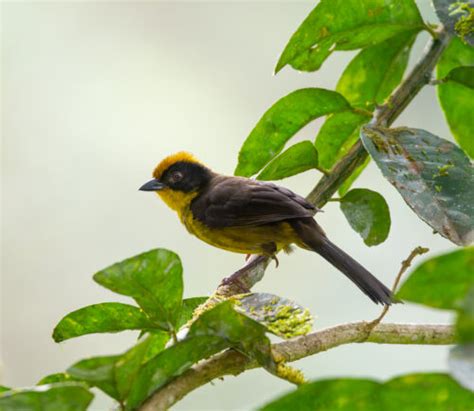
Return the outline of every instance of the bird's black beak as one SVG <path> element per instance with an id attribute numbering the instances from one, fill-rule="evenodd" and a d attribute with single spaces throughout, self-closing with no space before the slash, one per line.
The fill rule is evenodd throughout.
<path id="1" fill-rule="evenodd" d="M 156 179 L 153 179 L 144 184 L 138 189 L 141 191 L 157 191 L 161 190 L 166 187 L 166 185 Z"/>

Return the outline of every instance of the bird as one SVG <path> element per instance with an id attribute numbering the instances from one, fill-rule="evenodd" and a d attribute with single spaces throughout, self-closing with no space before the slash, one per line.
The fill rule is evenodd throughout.
<path id="1" fill-rule="evenodd" d="M 156 166 L 152 174 L 153 179 L 142 185 L 138 190 L 156 193 L 170 208 L 175 211 L 188 232 L 211 245 L 228 251 L 250 255 L 256 254 L 274 258 L 279 251 L 289 251 L 292 245 L 308 250 L 316 252 L 345 275 L 376 304 L 390 305 L 395 301 L 391 291 L 380 281 L 359 263 L 345 252 L 330 241 L 324 231 L 314 218 L 318 209 L 304 198 L 288 189 L 270 182 L 265 182 L 243 177 L 222 175 L 213 171 L 189 152 L 180 151 L 165 158 Z"/>

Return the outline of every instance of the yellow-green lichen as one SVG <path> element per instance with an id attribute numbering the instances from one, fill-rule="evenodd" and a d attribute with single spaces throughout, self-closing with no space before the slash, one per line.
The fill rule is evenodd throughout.
<path id="1" fill-rule="evenodd" d="M 451 14 L 463 13 L 462 14 L 455 24 L 454 28 L 459 37 L 466 43 L 466 37 L 472 35 L 474 32 L 474 7 L 467 3 L 457 2 L 452 5 L 454 10 Z"/>
<path id="2" fill-rule="evenodd" d="M 286 305 L 282 305 L 277 308 L 276 312 L 274 312 L 270 318 L 265 318 L 269 331 L 284 338 L 291 338 L 296 336 L 305 335 L 311 331 L 312 325 L 312 317 L 309 310 L 294 307 Z"/>
<path id="3" fill-rule="evenodd" d="M 297 385 L 301 385 L 307 382 L 302 371 L 292 367 L 283 362 L 277 363 L 276 374 L 277 376 L 289 382 Z"/>

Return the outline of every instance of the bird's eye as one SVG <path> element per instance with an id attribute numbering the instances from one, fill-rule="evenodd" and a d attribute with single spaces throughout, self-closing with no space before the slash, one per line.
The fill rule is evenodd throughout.
<path id="1" fill-rule="evenodd" d="M 170 182 L 172 183 L 176 183 L 182 180 L 183 178 L 183 173 L 179 171 L 176 171 L 172 172 L 169 178 Z"/>

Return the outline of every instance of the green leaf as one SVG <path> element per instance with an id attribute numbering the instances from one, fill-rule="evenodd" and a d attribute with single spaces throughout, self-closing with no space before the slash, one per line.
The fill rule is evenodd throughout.
<path id="1" fill-rule="evenodd" d="M 266 336 L 266 327 L 242 314 L 237 312 L 230 301 L 226 301 L 205 312 L 191 325 L 188 335 L 189 337 L 200 336 L 217 336 L 223 339 L 231 346 L 247 355 L 272 372 L 276 370 L 276 366 L 271 355 L 270 341 Z"/>
<path id="2" fill-rule="evenodd" d="M 464 343 L 469 343 L 474 342 L 474 286 L 472 286 L 467 293 L 465 297 L 459 310 L 456 322 L 456 327 L 457 341 Z M 472 272 L 474 272 L 474 257 L 473 259 L 473 265 L 471 268 Z"/>
<path id="3" fill-rule="evenodd" d="M 186 324 L 190 320 L 191 320 L 194 312 L 199 306 L 205 303 L 208 299 L 208 297 L 194 297 L 192 298 L 184 299 L 181 314 L 179 322 L 178 320 L 177 328 L 179 328 Z"/>
<path id="4" fill-rule="evenodd" d="M 91 305 L 72 312 L 68 314 L 58 323 L 53 332 L 53 337 L 54 341 L 59 342 L 72 338 L 93 333 L 103 333 L 118 332 L 126 330 L 137 330 L 153 328 L 153 325 L 143 311 L 137 307 L 125 304 L 111 302 Z"/>
<path id="5" fill-rule="evenodd" d="M 121 399 L 125 400 L 128 396 L 132 385 L 142 366 L 148 361 L 157 355 L 164 349 L 166 344 L 169 339 L 169 335 L 164 332 L 157 332 L 151 334 L 145 338 L 118 358 L 115 364 L 115 379 L 117 390 Z"/>
<path id="6" fill-rule="evenodd" d="M 461 249 L 432 258 L 416 267 L 401 287 L 397 295 L 401 299 L 442 309 L 458 309 L 462 306 L 462 302 L 468 291 L 474 284 L 474 276 L 472 275 L 474 267 L 474 246 L 469 248 Z"/>
<path id="7" fill-rule="evenodd" d="M 351 175 L 343 182 L 339 188 L 338 192 L 341 197 L 343 197 L 350 189 L 353 183 L 354 183 L 370 162 L 370 156 L 367 156 L 367 157 L 361 165 L 355 169 Z"/>
<path id="8" fill-rule="evenodd" d="M 459 245 L 467 245 L 471 243 L 474 237 L 474 169 L 463 151 L 455 145 L 424 130 L 407 128 L 386 129 L 381 127 L 372 127 L 364 126 L 361 131 L 361 136 L 364 146 L 388 180 L 399 192 L 407 203 L 419 217 L 444 237 Z"/>
<path id="9" fill-rule="evenodd" d="M 280 153 L 286 143 L 294 134 L 311 121 L 319 117 L 332 113 L 350 110 L 350 104 L 338 92 L 316 88 L 308 88 L 295 91 L 277 101 L 261 118 L 244 143 L 239 154 L 239 162 L 235 171 L 236 175 L 249 177 L 261 170 L 267 163 Z"/>
<path id="10" fill-rule="evenodd" d="M 94 281 L 115 292 L 132 297 L 138 304 L 159 327 L 167 331 L 175 329 L 180 317 L 183 290 L 182 267 L 179 256 L 168 250 L 162 249 L 155 249 L 115 264 L 95 274 Z"/>
<path id="11" fill-rule="evenodd" d="M 133 382 L 127 401 L 126 406 L 126 410 L 134 410 L 150 395 L 174 378 L 182 374 L 194 364 L 201 360 L 210 356 L 226 348 L 229 345 L 222 339 L 215 336 L 199 336 L 201 337 L 188 338 L 175 344 L 158 354 L 144 365 Z"/>
<path id="12" fill-rule="evenodd" d="M 85 411 L 93 399 L 93 395 L 83 384 L 70 382 L 68 383 L 62 383 L 24 389 L 15 389 L 11 391 L 4 392 L 0 398 L 0 411 Z"/>
<path id="13" fill-rule="evenodd" d="M 474 392 L 474 343 L 470 343 L 456 346 L 450 349 L 448 363 L 450 373 L 457 382 L 464 387 Z"/>
<path id="14" fill-rule="evenodd" d="M 366 115 L 360 114 L 350 111 L 329 115 L 320 129 L 315 142 L 315 146 L 318 152 L 319 158 L 319 165 L 324 168 L 329 169 L 335 164 L 337 160 L 344 156 L 350 148 L 359 138 L 359 129 L 361 125 L 369 122 L 370 118 Z"/>
<path id="15" fill-rule="evenodd" d="M 121 357 L 116 355 L 114 356 L 99 356 L 79 361 L 67 369 L 67 373 L 75 378 L 98 388 L 108 395 L 115 399 L 119 400 L 120 398 L 116 385 L 115 376 L 115 363 Z"/>
<path id="16" fill-rule="evenodd" d="M 311 331 L 313 319 L 309 311 L 292 301 L 272 294 L 264 293 L 254 293 L 241 296 L 235 296 L 236 302 L 234 309 L 266 327 L 268 331 L 283 338 L 290 338 L 302 335 L 305 335 Z"/>
<path id="17" fill-rule="evenodd" d="M 35 385 L 44 385 L 49 384 L 66 382 L 73 381 L 77 381 L 77 379 L 66 373 L 56 373 L 45 376 Z"/>
<path id="18" fill-rule="evenodd" d="M 257 177 L 258 180 L 278 180 L 298 174 L 308 170 L 316 168 L 318 165 L 318 153 L 314 145 L 309 141 L 303 141 L 292 146 L 279 155 L 270 162 Z"/>
<path id="19" fill-rule="evenodd" d="M 336 90 L 344 96 L 354 107 L 363 108 L 372 111 L 376 104 L 382 104 L 389 95 L 401 81 L 408 62 L 410 51 L 416 36 L 416 30 L 399 34 L 381 43 L 363 50 L 351 61 L 344 71 L 337 85 Z"/>
<path id="20" fill-rule="evenodd" d="M 270 352 L 270 342 L 265 335 L 265 327 L 234 310 L 230 301 L 226 301 L 205 312 L 192 324 L 185 339 L 176 343 L 158 354 L 142 367 L 132 385 L 127 402 L 127 410 L 135 409 L 152 393 L 162 387 L 172 379 L 182 374 L 197 362 L 229 347 L 236 348 L 265 366 L 271 370 L 275 367 Z"/>
<path id="21" fill-rule="evenodd" d="M 367 379 L 332 379 L 317 381 L 303 385 L 291 393 L 282 397 L 260 409 L 264 411 L 320 411 L 381 411 L 398 411 L 402 410 L 417 411 L 464 411 L 471 408 L 474 395 L 461 387 L 446 374 L 412 374 L 396 378 L 383 383 Z"/>
<path id="22" fill-rule="evenodd" d="M 468 43 L 472 46 L 474 46 L 474 38 L 472 16 L 474 5 L 471 0 L 433 0 L 433 4 L 438 17 L 448 31 L 453 34 L 456 34 L 462 38 L 464 42 Z"/>
<path id="23" fill-rule="evenodd" d="M 1 393 L 12 390 L 12 388 L 4 386 L 1 386 L 0 384 L 0 393 Z"/>
<path id="24" fill-rule="evenodd" d="M 363 239 L 366 245 L 371 246 L 379 244 L 385 241 L 389 234 L 391 222 L 389 208 L 383 196 L 374 191 L 366 189 L 353 189 L 346 194 L 340 201 L 340 207 L 350 225 Z"/>
<path id="25" fill-rule="evenodd" d="M 462 67 L 458 67 L 451 70 L 448 74 L 442 81 L 450 81 L 458 83 L 464 86 L 469 88 L 474 89 L 474 66 L 464 66 Z"/>
<path id="26" fill-rule="evenodd" d="M 279 72 L 285 65 L 290 64 L 296 69 L 306 71 L 313 71 L 318 69 L 329 55 L 335 50 L 351 50 L 368 47 L 381 42 L 397 34 L 407 31 L 421 30 L 424 25 L 415 3 L 411 0 L 366 0 L 362 2 L 358 0 L 322 0 L 312 11 L 293 35 L 285 48 L 274 71 Z"/>
<path id="27" fill-rule="evenodd" d="M 448 81 L 437 86 L 438 92 L 438 97 L 442 108 L 451 131 L 459 144 L 466 152 L 470 157 L 474 157 L 474 121 L 472 121 L 472 114 L 474 111 L 474 91 L 471 87 L 462 82 L 456 81 Z M 457 67 L 474 65 L 474 48 L 464 44 L 459 38 L 454 38 L 442 55 L 437 66 L 437 78 L 442 79 L 450 75 L 450 72 Z M 465 73 L 465 68 L 461 71 L 455 72 L 455 77 L 458 78 Z M 472 76 L 468 81 L 472 82 Z"/>

